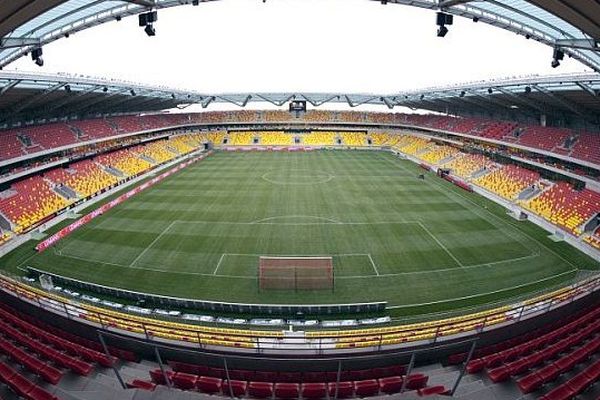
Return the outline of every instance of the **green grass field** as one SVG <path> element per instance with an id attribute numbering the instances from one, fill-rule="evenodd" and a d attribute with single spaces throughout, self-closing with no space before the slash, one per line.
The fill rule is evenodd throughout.
<path id="1" fill-rule="evenodd" d="M 30 266 L 81 280 L 138 291 L 201 299 L 253 303 L 340 303 L 386 301 L 398 313 L 431 312 L 491 302 L 571 281 L 579 269 L 599 269 L 597 263 L 564 243 L 553 243 L 544 231 L 529 223 L 518 222 L 507 216 L 501 207 L 477 195 L 469 193 L 428 173 L 425 181 L 417 179 L 420 167 L 384 152 L 318 151 L 305 153 L 217 153 L 136 196 L 90 223 L 42 254 L 35 254 L 29 244 L 2 259 L 4 267 L 14 272 L 20 267 Z M 259 255 L 325 255 L 334 257 L 335 291 L 258 291 L 257 267 Z"/>

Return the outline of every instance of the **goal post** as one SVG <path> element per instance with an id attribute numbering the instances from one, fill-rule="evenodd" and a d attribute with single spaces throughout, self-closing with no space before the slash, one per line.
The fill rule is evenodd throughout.
<path id="1" fill-rule="evenodd" d="M 334 290 L 334 273 L 332 257 L 278 257 L 262 256 L 259 258 L 258 275 L 258 284 L 259 290 L 291 290 L 295 291 L 304 290 Z"/>

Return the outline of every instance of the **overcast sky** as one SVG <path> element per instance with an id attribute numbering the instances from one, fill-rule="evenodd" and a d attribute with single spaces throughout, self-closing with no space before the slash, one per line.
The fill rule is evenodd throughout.
<path id="1" fill-rule="evenodd" d="M 221 0 L 194 7 L 187 5 L 159 11 L 156 37 L 147 37 L 134 16 L 92 28 L 45 46 L 44 51 L 45 66 L 40 69 L 28 58 L 13 63 L 7 69 L 78 73 L 193 89 L 209 93 L 261 91 L 266 92 L 288 91 L 317 92 L 331 91 L 388 93 L 443 84 L 516 76 L 571 72 L 588 70 L 581 64 L 567 58 L 558 69 L 550 68 L 551 48 L 510 32 L 458 17 L 445 38 L 436 38 L 435 11 L 412 7 L 361 0 L 266 0 Z"/>

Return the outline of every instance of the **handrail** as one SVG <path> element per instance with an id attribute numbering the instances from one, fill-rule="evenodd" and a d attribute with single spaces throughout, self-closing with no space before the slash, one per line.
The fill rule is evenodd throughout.
<path id="1" fill-rule="evenodd" d="M 467 315 L 428 322 L 363 329 L 331 330 L 318 330 L 299 332 L 217 327 L 155 319 L 106 309 L 98 306 L 72 300 L 21 282 L 16 278 L 0 274 L 0 289 L 7 293 L 31 302 L 42 308 L 82 322 L 102 327 L 105 331 L 124 332 L 138 337 L 171 343 L 185 344 L 204 349 L 217 348 L 234 348 L 240 351 L 263 353 L 299 351 L 311 351 L 320 354 L 326 352 L 336 353 L 359 349 L 374 351 L 416 344 L 430 344 L 448 340 L 466 334 L 471 335 L 483 332 L 505 323 L 513 323 L 541 315 L 600 289 L 600 276 L 594 276 L 560 289 L 511 305 Z"/>

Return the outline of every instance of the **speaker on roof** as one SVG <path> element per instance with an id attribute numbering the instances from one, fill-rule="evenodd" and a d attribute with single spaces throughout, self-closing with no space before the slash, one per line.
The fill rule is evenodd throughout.
<path id="1" fill-rule="evenodd" d="M 138 18 L 139 20 L 139 26 L 145 26 L 149 24 L 153 23 L 157 21 L 157 11 L 153 11 L 147 13 L 139 14 Z"/>
<path id="2" fill-rule="evenodd" d="M 438 26 L 451 25 L 453 24 L 453 15 L 447 14 L 442 12 L 438 12 L 437 15 L 437 21 L 436 21 Z"/>

